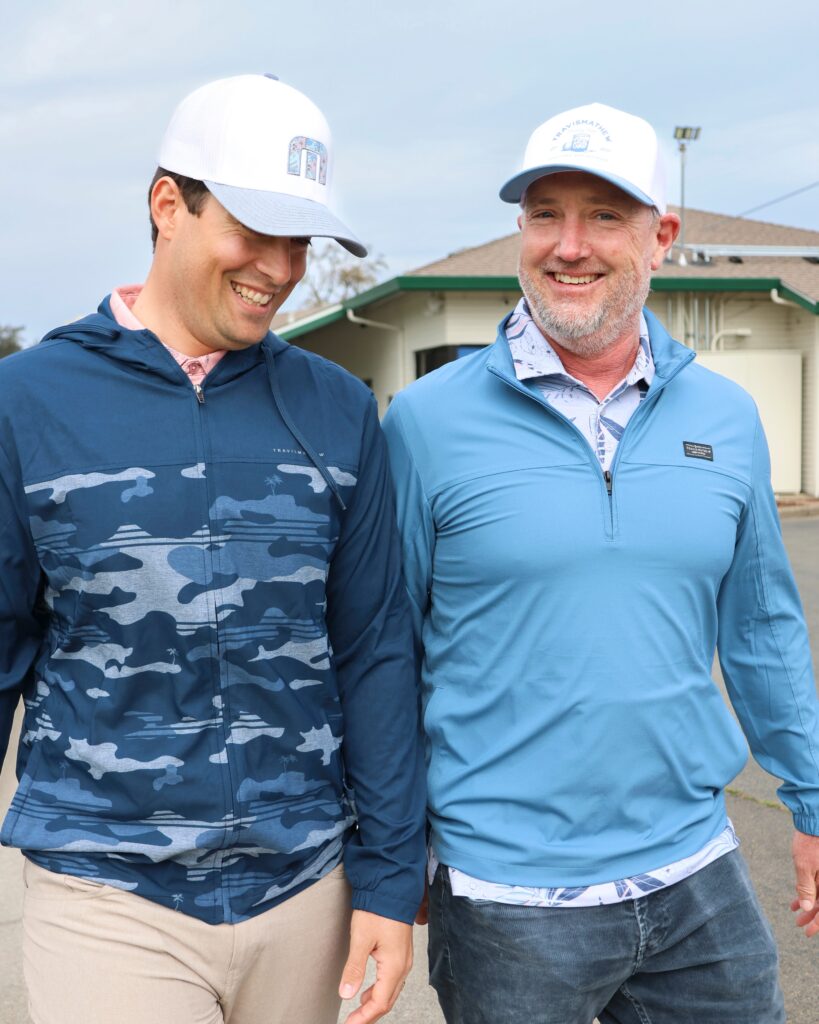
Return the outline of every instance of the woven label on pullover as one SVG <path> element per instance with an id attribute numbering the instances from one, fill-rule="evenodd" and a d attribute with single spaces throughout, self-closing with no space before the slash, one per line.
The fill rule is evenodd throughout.
<path id="1" fill-rule="evenodd" d="M 712 446 L 706 444 L 683 441 L 684 453 L 687 457 L 703 459 L 713 462 L 713 450 Z"/>

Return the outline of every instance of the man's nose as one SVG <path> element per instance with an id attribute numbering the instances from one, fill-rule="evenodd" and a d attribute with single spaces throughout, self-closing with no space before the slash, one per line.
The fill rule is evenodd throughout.
<path id="1" fill-rule="evenodd" d="M 276 286 L 283 287 L 290 281 L 292 272 L 291 265 L 291 239 L 286 237 L 271 236 L 260 242 L 258 252 L 254 261 L 256 269 L 270 280 Z"/>
<path id="2" fill-rule="evenodd" d="M 560 231 L 554 255 L 567 262 L 573 262 L 591 255 L 591 249 L 586 229 L 584 225 L 579 219 L 566 217 L 560 225 Z"/>

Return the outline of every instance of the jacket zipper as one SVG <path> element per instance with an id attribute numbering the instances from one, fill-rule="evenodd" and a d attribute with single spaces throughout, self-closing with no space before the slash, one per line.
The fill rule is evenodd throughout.
<path id="1" fill-rule="evenodd" d="M 222 728 L 221 732 L 226 754 L 225 766 L 227 775 L 227 785 L 225 789 L 226 810 L 233 822 L 229 831 L 226 827 L 222 850 L 228 846 L 230 833 L 235 835 L 239 829 L 234 796 L 236 792 L 236 784 L 229 755 L 230 746 L 228 742 L 230 730 L 231 712 L 228 691 L 222 684 L 222 649 L 215 597 L 210 603 L 215 640 L 217 668 L 217 694 L 221 700 Z M 205 415 L 205 392 L 202 384 L 191 382 L 192 387 L 200 414 L 195 417 L 199 429 L 201 454 L 203 463 L 207 464 L 205 441 L 205 422 L 201 417 Z M 208 494 L 208 474 L 206 473 L 204 482 L 206 499 L 205 504 L 205 521 L 208 533 L 207 555 L 212 579 L 216 576 L 213 553 L 213 539 L 210 517 L 210 500 Z"/>

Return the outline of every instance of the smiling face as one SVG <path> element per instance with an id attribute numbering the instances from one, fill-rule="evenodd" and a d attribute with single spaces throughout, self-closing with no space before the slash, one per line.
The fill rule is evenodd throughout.
<path id="1" fill-rule="evenodd" d="M 237 350 L 260 342 L 269 331 L 271 320 L 304 275 L 309 239 L 260 235 L 241 225 L 209 194 L 199 215 L 189 213 L 174 182 L 165 177 L 156 184 L 151 204 L 159 234 L 152 275 L 160 287 L 164 309 L 153 318 L 163 320 L 161 337 L 180 351 L 196 354 L 203 350 Z"/>
<path id="2" fill-rule="evenodd" d="M 564 348 L 579 355 L 594 356 L 632 333 L 637 340 L 640 314 L 649 290 L 651 271 L 659 267 L 679 228 L 679 219 L 671 213 L 662 216 L 603 179 L 581 172 L 563 172 L 538 179 L 527 190 L 522 213 L 518 221 L 522 234 L 519 270 L 520 284 L 539 329 Z"/>

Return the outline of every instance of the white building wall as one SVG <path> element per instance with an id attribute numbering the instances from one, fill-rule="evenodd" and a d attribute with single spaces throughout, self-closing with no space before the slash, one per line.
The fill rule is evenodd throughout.
<path id="1" fill-rule="evenodd" d="M 802 467 L 802 487 L 804 492 L 819 498 L 819 317 L 804 311 L 795 312 L 794 336 L 803 354 L 803 386 L 802 403 L 803 425 Z"/>
<path id="2" fill-rule="evenodd" d="M 371 381 L 381 416 L 386 410 L 390 396 L 400 389 L 403 371 L 398 333 L 371 327 L 365 327 L 347 322 L 338 322 L 293 340 L 292 344 L 316 353 L 340 365 L 363 380 Z"/>
<path id="3" fill-rule="evenodd" d="M 802 360 L 800 350 L 762 349 L 736 349 L 729 351 L 700 352 L 696 359 L 705 367 L 723 375 L 741 386 L 755 398 L 771 454 L 771 481 L 776 493 L 799 493 L 802 489 Z"/>
<path id="4" fill-rule="evenodd" d="M 459 292 L 447 293 L 445 299 L 446 323 L 446 345 L 488 345 L 496 340 L 498 323 L 510 313 L 520 298 L 520 292 L 512 289 L 509 293 L 485 292 Z"/>
<path id="5" fill-rule="evenodd" d="M 404 327 L 404 349 L 402 357 L 402 378 L 400 387 L 404 387 L 416 379 L 416 366 L 415 355 L 416 351 L 447 345 L 446 300 L 442 294 L 434 293 L 412 293 L 401 296 L 401 314 Z"/>
<path id="6" fill-rule="evenodd" d="M 747 328 L 751 330 L 750 337 L 742 337 L 728 333 L 722 338 L 721 345 L 726 350 L 740 348 L 745 350 L 762 349 L 793 349 L 795 344 L 791 312 L 793 308 L 774 304 L 768 295 L 761 295 L 727 299 L 723 304 L 721 311 L 721 328 L 726 330 Z"/>

